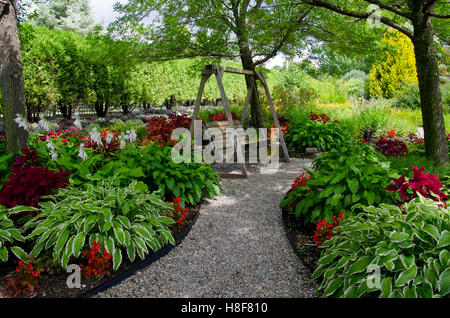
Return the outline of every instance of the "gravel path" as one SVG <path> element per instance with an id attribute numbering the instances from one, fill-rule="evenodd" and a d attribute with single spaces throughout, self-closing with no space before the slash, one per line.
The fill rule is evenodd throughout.
<path id="1" fill-rule="evenodd" d="M 294 158 L 289 164 L 282 163 L 280 171 L 273 175 L 254 173 L 249 175 L 249 179 L 223 179 L 222 184 L 223 194 L 215 200 L 210 200 L 202 206 L 198 220 L 182 243 L 165 256 L 130 278 L 98 295 L 98 297 L 148 297 L 181 298 L 250 297 L 315 297 L 314 284 L 310 279 L 310 274 L 293 252 L 284 231 L 279 204 L 283 196 L 303 168 L 309 166 L 312 161 Z"/>

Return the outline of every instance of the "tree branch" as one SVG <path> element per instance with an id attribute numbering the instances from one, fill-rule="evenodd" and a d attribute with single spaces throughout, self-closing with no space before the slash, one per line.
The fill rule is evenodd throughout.
<path id="1" fill-rule="evenodd" d="M 426 12 L 431 8 L 437 3 L 437 0 L 430 0 L 426 3 L 425 3 L 424 7 L 422 9 L 423 12 Z"/>
<path id="2" fill-rule="evenodd" d="M 293 26 L 299 25 L 306 17 L 309 13 L 310 13 L 311 9 L 307 9 L 291 26 L 287 29 L 285 34 L 281 39 L 279 43 L 274 48 L 271 53 L 264 58 L 254 63 L 254 67 L 262 64 L 274 57 L 283 46 L 288 39 L 291 34 L 295 31 L 295 27 Z"/>
<path id="3" fill-rule="evenodd" d="M 437 18 L 445 19 L 449 19 L 450 17 L 450 15 L 445 15 L 433 13 L 428 14 L 432 17 Z"/>
<path id="4" fill-rule="evenodd" d="M 381 8 L 394 13 L 408 19 L 411 19 L 412 17 L 411 13 L 407 12 L 405 12 L 391 5 L 389 5 L 380 1 L 376 0 L 365 0 L 365 1 L 378 6 Z M 432 0 L 434 1 L 436 0 Z"/>
<path id="5" fill-rule="evenodd" d="M 373 13 L 359 12 L 350 10 L 342 8 L 324 1 L 320 0 L 301 0 L 302 3 L 311 5 L 313 6 L 325 8 L 340 14 L 352 17 L 363 19 L 368 19 Z M 389 26 L 401 32 L 411 38 L 413 37 L 413 33 L 405 27 L 385 17 L 380 17 L 380 22 Z"/>
<path id="6" fill-rule="evenodd" d="M 256 15 L 260 9 L 263 2 L 263 0 L 258 0 L 254 7 L 249 11 L 250 15 L 250 17 L 248 23 L 249 26 L 253 25 Z"/>

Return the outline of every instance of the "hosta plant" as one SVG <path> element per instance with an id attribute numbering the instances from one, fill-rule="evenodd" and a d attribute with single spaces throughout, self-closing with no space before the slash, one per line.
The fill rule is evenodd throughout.
<path id="1" fill-rule="evenodd" d="M 321 279 L 321 283 L 317 286 L 317 291 L 325 297 L 441 297 L 448 296 L 450 292 L 450 214 L 448 210 L 439 207 L 434 201 L 420 197 L 415 200 L 405 204 L 402 208 L 394 205 L 382 205 L 378 208 L 372 207 L 357 206 L 356 209 L 363 209 L 360 213 L 340 223 L 333 238 L 321 244 L 325 249 L 318 262 L 318 266 L 312 277 Z"/>
<path id="2" fill-rule="evenodd" d="M 23 261 L 26 260 L 26 254 L 21 247 L 17 246 L 21 242 L 25 242 L 25 238 L 22 234 L 21 228 L 20 230 L 9 217 L 9 213 L 19 213 L 30 208 L 17 207 L 10 209 L 6 209 L 2 206 L 0 206 L 0 262 L 7 262 L 11 253 L 21 260 Z"/>
<path id="3" fill-rule="evenodd" d="M 295 147 L 298 151 L 303 151 L 307 148 L 313 147 L 323 151 L 329 150 L 345 144 L 350 138 L 348 134 L 343 130 L 339 124 L 332 122 L 323 123 L 319 121 L 309 121 L 299 124 L 295 124 L 287 132 L 285 137 L 290 147 Z"/>
<path id="4" fill-rule="evenodd" d="M 352 215 L 351 207 L 358 203 L 370 205 L 393 201 L 385 188 L 396 174 L 390 167 L 390 163 L 381 161 L 371 146 L 367 145 L 356 145 L 332 150 L 320 156 L 314 163 L 316 171 L 309 171 L 310 177 L 306 186 L 296 187 L 286 195 L 281 204 L 281 208 L 287 208 L 295 212 L 296 217 L 303 216 L 304 223 L 316 223 L 322 219 L 333 223 L 333 218 L 340 211 L 346 211 L 347 217 Z"/>
<path id="5" fill-rule="evenodd" d="M 130 260 L 134 261 L 137 255 L 142 259 L 149 253 L 149 248 L 155 253 L 167 243 L 176 244 L 169 227 L 174 222 L 171 218 L 162 215 L 172 212 L 172 206 L 163 201 L 155 194 L 149 194 L 147 186 L 141 182 L 133 181 L 126 187 L 114 187 L 114 178 L 109 178 L 94 184 L 88 184 L 84 187 L 63 189 L 54 195 L 48 197 L 50 201 L 42 202 L 39 207 L 42 212 L 24 225 L 24 230 L 32 231 L 27 237 L 34 245 L 30 255 L 36 257 L 45 250 L 52 252 L 54 262 L 66 268 L 71 258 L 78 259 L 85 248 L 89 248 L 90 242 L 96 241 L 112 255 L 113 263 L 113 270 L 117 270 L 122 262 L 123 256 L 127 255 Z"/>

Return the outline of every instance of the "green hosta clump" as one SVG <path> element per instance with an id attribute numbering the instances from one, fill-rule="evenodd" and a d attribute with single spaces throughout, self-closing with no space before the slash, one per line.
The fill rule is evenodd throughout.
<path id="1" fill-rule="evenodd" d="M 13 245 L 17 242 L 25 242 L 25 238 L 24 238 L 20 229 L 16 227 L 14 223 L 9 217 L 10 214 L 15 213 L 19 213 L 25 210 L 29 210 L 29 208 L 17 207 L 10 209 L 6 209 L 0 205 L 0 262 L 7 262 L 9 258 L 10 251 L 17 257 L 22 260 L 26 260 L 26 253 L 20 247 Z"/>
<path id="2" fill-rule="evenodd" d="M 323 243 L 321 247 L 326 248 L 318 263 L 318 267 L 313 274 L 313 278 L 323 278 L 317 289 L 324 297 L 440 297 L 447 296 L 450 292 L 450 214 L 448 209 L 441 208 L 436 202 L 420 197 L 414 201 L 406 204 L 401 209 L 393 205 L 382 205 L 378 208 L 358 206 L 363 212 L 340 223 L 332 239 Z"/>
<path id="3" fill-rule="evenodd" d="M 282 202 L 280 207 L 294 210 L 297 217 L 303 216 L 305 223 L 315 223 L 322 219 L 329 222 L 333 222 L 333 216 L 344 210 L 347 217 L 352 215 L 351 207 L 358 203 L 369 205 L 393 202 L 390 195 L 385 188 L 397 174 L 390 167 L 390 163 L 380 160 L 372 146 L 363 145 L 353 145 L 334 149 L 320 156 L 314 163 L 316 171 L 308 171 L 311 177 L 306 186 L 298 187 L 288 193 Z"/>
<path id="4" fill-rule="evenodd" d="M 75 188 L 61 189 L 57 194 L 48 197 L 51 201 L 39 203 L 42 213 L 25 223 L 24 230 L 33 230 L 26 239 L 34 242 L 34 247 L 31 253 L 33 257 L 37 257 L 42 251 L 47 250 L 52 252 L 54 262 L 66 268 L 71 258 L 78 258 L 82 250 L 89 247 L 90 242 L 96 241 L 112 255 L 114 271 L 121 265 L 124 251 L 132 262 L 138 255 L 142 260 L 149 251 L 149 247 L 154 253 L 169 243 L 175 245 L 175 241 L 169 229 L 174 222 L 171 218 L 173 206 L 163 201 L 155 194 L 149 194 L 147 185 L 133 180 L 127 187 L 114 187 L 114 178 L 109 178 L 94 184 L 88 184 L 83 188 Z"/>
<path id="5" fill-rule="evenodd" d="M 345 144 L 351 138 L 342 128 L 338 123 L 332 122 L 323 123 L 318 121 L 313 121 L 309 120 L 303 123 L 296 124 L 287 132 L 285 137 L 290 147 L 294 147 L 300 151 L 305 151 L 306 148 L 315 148 L 326 151 Z"/>

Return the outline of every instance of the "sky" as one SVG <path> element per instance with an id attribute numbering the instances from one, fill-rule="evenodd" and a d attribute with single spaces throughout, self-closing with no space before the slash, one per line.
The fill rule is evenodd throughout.
<path id="1" fill-rule="evenodd" d="M 92 9 L 92 15 L 97 21 L 102 23 L 106 27 L 117 17 L 117 13 L 114 12 L 113 7 L 114 3 L 118 2 L 125 3 L 128 1 L 124 0 L 90 0 L 90 4 Z M 284 62 L 284 58 L 282 55 L 278 55 L 267 63 L 265 65 L 266 67 L 271 68 L 277 65 L 282 66 Z"/>

